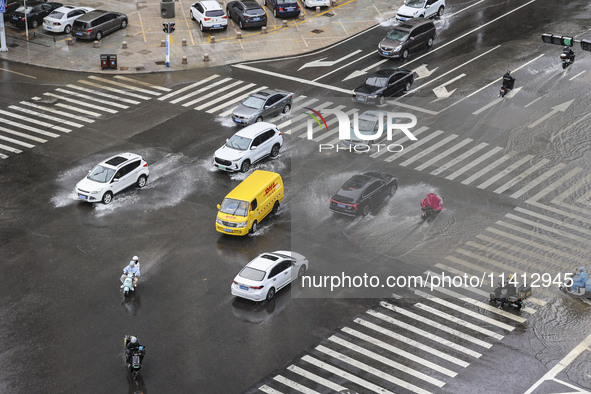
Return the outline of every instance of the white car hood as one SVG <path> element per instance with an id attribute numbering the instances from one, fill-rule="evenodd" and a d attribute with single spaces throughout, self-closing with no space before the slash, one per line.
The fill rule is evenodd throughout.
<path id="1" fill-rule="evenodd" d="M 233 161 L 241 159 L 246 151 L 241 151 L 227 147 L 226 145 L 222 146 L 222 147 L 215 151 L 214 155 L 219 158 L 222 159 L 226 160 Z"/>
<path id="2" fill-rule="evenodd" d="M 422 9 L 410 7 L 405 5 L 403 5 L 398 9 L 397 14 L 401 15 L 410 16 L 414 16 L 416 12 L 422 11 Z"/>
<path id="3" fill-rule="evenodd" d="M 77 189 L 79 189 L 90 192 L 94 191 L 98 191 L 103 189 L 109 184 L 105 183 L 101 183 L 93 181 L 87 178 L 85 178 L 79 182 L 76 186 Z"/>

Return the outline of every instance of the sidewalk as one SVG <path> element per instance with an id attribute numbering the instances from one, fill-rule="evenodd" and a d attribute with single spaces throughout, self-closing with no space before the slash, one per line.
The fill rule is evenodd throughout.
<path id="1" fill-rule="evenodd" d="M 28 41 L 23 30 L 16 30 L 6 21 L 6 35 L 9 51 L 0 55 L 0 59 L 4 59 L 46 67 L 76 71 L 100 72 L 100 54 L 118 54 L 118 70 L 104 70 L 105 73 L 130 73 L 168 71 L 220 66 L 225 64 L 305 53 L 322 48 L 351 36 L 372 26 L 393 17 L 402 0 L 397 0 L 393 3 L 382 0 L 338 0 L 333 6 L 319 10 L 303 8 L 300 2 L 304 19 L 287 19 L 286 26 L 280 18 L 274 18 L 268 7 L 263 7 L 268 16 L 267 33 L 263 34 L 260 28 L 242 31 L 230 18 L 228 30 L 201 33 L 196 22 L 191 20 L 189 8 L 194 1 L 175 1 L 175 18 L 163 19 L 160 14 L 160 0 L 109 0 L 105 2 L 90 1 L 77 3 L 80 5 L 125 13 L 130 21 L 128 27 L 105 36 L 96 49 L 92 41 L 73 40 L 72 46 L 67 41 L 70 35 L 49 33 L 41 27 L 30 30 Z M 165 38 L 162 22 L 174 22 L 176 31 L 171 35 L 170 68 L 165 66 L 166 49 L 160 45 Z M 187 64 L 180 64 L 183 56 L 187 56 Z M 242 32 L 242 39 L 237 39 L 237 32 Z M 204 54 L 209 55 L 209 61 L 204 61 Z M 127 42 L 127 49 L 122 48 L 123 42 Z"/>

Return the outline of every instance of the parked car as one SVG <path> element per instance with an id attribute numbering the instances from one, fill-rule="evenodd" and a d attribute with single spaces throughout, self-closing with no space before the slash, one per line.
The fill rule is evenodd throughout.
<path id="1" fill-rule="evenodd" d="M 198 23 L 201 31 L 216 29 L 226 30 L 227 28 L 228 22 L 226 14 L 220 4 L 214 0 L 205 0 L 193 4 L 190 8 L 191 19 Z"/>
<path id="2" fill-rule="evenodd" d="M 249 27 L 259 27 L 266 26 L 267 22 L 267 17 L 262 7 L 254 0 L 239 0 L 228 2 L 226 10 L 228 18 L 229 17 L 239 24 L 240 30 Z"/>
<path id="3" fill-rule="evenodd" d="M 255 122 L 259 122 L 282 113 L 285 114 L 290 111 L 292 103 L 293 93 L 276 90 L 267 89 L 252 94 L 234 109 L 232 115 L 232 120 L 236 123 L 242 125 L 248 125 Z"/>
<path id="4" fill-rule="evenodd" d="M 247 172 L 253 164 L 269 156 L 273 158 L 277 157 L 283 142 L 283 133 L 279 131 L 275 125 L 265 122 L 258 122 L 241 130 L 228 139 L 222 147 L 215 151 L 214 158 L 214 165 L 221 170 L 232 172 L 237 171 Z"/>
<path id="5" fill-rule="evenodd" d="M 231 287 L 231 291 L 232 295 L 256 301 L 272 300 L 277 292 L 298 278 L 305 274 L 308 268 L 308 260 L 302 255 L 296 252 L 279 250 L 271 253 L 264 253 L 258 256 L 246 265 L 236 276 L 233 281 Z"/>
<path id="6" fill-rule="evenodd" d="M 44 17 L 50 14 L 53 10 L 62 6 L 62 3 L 52 2 L 28 2 L 26 8 L 24 5 L 17 8 L 10 17 L 10 22 L 16 27 L 20 29 L 25 27 L 26 22 L 30 28 L 35 28 L 42 23 Z"/>
<path id="7" fill-rule="evenodd" d="M 387 127 L 387 119 L 388 113 L 383 111 L 369 110 L 371 111 L 366 111 L 358 115 L 357 131 L 362 135 L 371 136 L 376 135 L 378 131 L 382 130 L 382 135 L 377 139 L 363 140 L 356 136 L 353 122 L 351 125 L 351 139 L 343 140 L 342 144 L 346 146 L 352 146 L 372 144 L 376 143 L 386 137 Z"/>
<path id="8" fill-rule="evenodd" d="M 405 0 L 403 5 L 397 10 L 396 19 L 400 21 L 406 21 L 413 18 L 429 18 L 435 16 L 442 16 L 445 8 L 445 0 Z"/>
<path id="9" fill-rule="evenodd" d="M 415 50 L 424 45 L 428 48 L 432 47 L 436 34 L 436 29 L 434 23 L 430 20 L 422 18 L 416 18 L 403 23 L 399 25 L 389 32 L 387 36 L 378 44 L 378 52 L 382 57 L 407 59 L 410 52 Z"/>
<path id="10" fill-rule="evenodd" d="M 101 201 L 105 204 L 111 203 L 114 195 L 133 185 L 142 188 L 146 185 L 149 174 L 148 164 L 139 155 L 131 153 L 124 153 L 111 157 L 99 164 L 90 171 L 87 176 L 76 185 L 76 192 L 79 199 L 83 201 L 92 202 L 97 202 Z"/>
<path id="11" fill-rule="evenodd" d="M 327 7 L 331 5 L 331 0 L 304 0 L 304 6 L 308 8 L 323 7 L 323 6 Z"/>
<path id="12" fill-rule="evenodd" d="M 367 216 L 371 210 L 386 200 L 394 195 L 397 189 L 397 179 L 390 174 L 374 172 L 369 172 L 362 175 L 355 175 L 348 180 L 330 200 L 329 209 L 335 212 L 351 216 L 356 216 L 360 215 Z"/>
<path id="13" fill-rule="evenodd" d="M 381 105 L 386 97 L 390 97 L 402 91 L 409 91 L 414 81 L 414 76 L 413 71 L 403 68 L 387 69 L 380 70 L 368 76 L 363 84 L 355 89 L 353 93 L 354 100 L 361 103 L 366 103 L 376 102 Z"/>
<path id="14" fill-rule="evenodd" d="M 103 36 L 119 29 L 124 29 L 128 23 L 128 19 L 126 15 L 122 13 L 102 10 L 93 10 L 75 20 L 72 26 L 71 35 L 77 38 L 91 40 L 101 40 Z"/>
<path id="15" fill-rule="evenodd" d="M 20 0 L 6 0 L 5 5 L 5 12 L 3 16 L 4 20 L 8 20 L 16 10 L 18 8 L 22 6 L 24 1 Z"/>
<path id="16" fill-rule="evenodd" d="M 72 25 L 75 20 L 94 9 L 89 7 L 79 7 L 67 5 L 58 8 L 51 12 L 48 16 L 43 19 L 43 28 L 48 31 L 55 32 L 63 32 L 67 34 L 71 32 Z"/>
<path id="17" fill-rule="evenodd" d="M 300 8 L 298 3 L 294 0 L 264 0 L 264 5 L 273 11 L 274 17 L 295 17 L 299 16 L 300 12 Z"/>

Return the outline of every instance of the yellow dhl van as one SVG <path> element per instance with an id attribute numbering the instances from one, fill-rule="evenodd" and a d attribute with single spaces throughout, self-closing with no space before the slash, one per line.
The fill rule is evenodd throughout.
<path id="1" fill-rule="evenodd" d="M 279 208 L 280 204 L 284 197 L 284 186 L 280 175 L 269 171 L 256 170 L 227 195 L 223 200 L 221 205 L 217 204 L 218 212 L 216 222 L 216 231 L 226 234 L 243 236 L 247 234 L 256 232 L 258 224 L 270 213 L 275 214 Z"/>

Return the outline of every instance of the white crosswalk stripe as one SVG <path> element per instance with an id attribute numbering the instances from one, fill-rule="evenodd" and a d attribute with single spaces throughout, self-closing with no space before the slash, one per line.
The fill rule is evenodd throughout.
<path id="1" fill-rule="evenodd" d="M 295 365 L 290 365 L 292 366 L 287 367 L 287 370 L 291 371 L 319 384 L 329 388 L 335 391 L 339 391 L 346 390 L 346 388 L 335 383 L 327 379 L 321 377 Z"/>
<path id="2" fill-rule="evenodd" d="M 390 152 L 386 149 L 381 149 L 381 150 L 370 155 L 371 158 L 376 158 L 384 154 Z M 425 131 L 429 129 L 428 127 L 421 127 L 416 130 L 413 130 L 413 135 L 416 137 L 423 133 Z M 392 144 L 399 145 L 407 141 L 409 141 L 409 139 L 406 135 L 405 137 L 399 139 L 393 142 Z"/>
<path id="3" fill-rule="evenodd" d="M 189 107 L 194 105 L 195 104 L 208 99 L 209 98 L 218 96 L 220 93 L 233 88 L 243 83 L 243 82 L 239 80 L 231 83 L 224 87 L 211 91 L 210 89 L 206 88 L 205 89 L 210 93 L 208 93 L 190 101 L 182 104 L 183 107 Z"/>
<path id="4" fill-rule="evenodd" d="M 40 143 L 44 143 L 48 141 L 47 140 L 34 136 L 16 131 L 0 126 L 0 132 L 4 132 L 10 134 L 35 141 Z"/>
<path id="5" fill-rule="evenodd" d="M 86 100 L 94 101 L 99 103 L 113 106 L 119 108 L 124 109 L 128 109 L 130 106 L 118 103 L 109 100 L 105 100 L 90 96 L 90 95 L 74 92 L 74 91 L 61 88 L 57 88 L 55 91 L 66 94 L 69 96 L 79 97 Z"/>
<path id="6" fill-rule="evenodd" d="M 37 104 L 24 101 L 21 101 L 20 104 L 24 105 L 41 110 L 49 112 L 53 114 L 67 117 L 73 119 L 81 121 L 87 123 L 92 123 L 96 122 L 92 119 L 89 119 L 76 114 L 72 114 L 68 112 L 61 111 L 54 108 L 47 107 L 43 106 Z"/>
<path id="7" fill-rule="evenodd" d="M 443 146 L 449 142 L 457 138 L 459 136 L 452 134 L 441 140 L 429 147 L 424 149 L 419 153 L 416 154 L 410 158 L 399 164 L 404 167 L 427 155 Z"/>
<path id="8" fill-rule="evenodd" d="M 121 87 L 135 91 L 152 95 L 156 96 L 160 96 L 162 94 L 159 92 L 155 92 L 151 90 L 140 88 L 132 85 L 111 80 L 110 80 L 106 78 L 94 76 L 93 77 L 92 75 L 87 78 L 91 79 L 104 83 L 113 85 Z"/>
<path id="9" fill-rule="evenodd" d="M 415 168 L 416 171 L 421 171 L 429 167 L 435 163 L 440 162 L 441 160 L 457 150 L 468 144 L 472 142 L 473 139 L 467 138 L 454 145 L 443 152 Z"/>
<path id="10" fill-rule="evenodd" d="M 508 160 L 512 157 L 518 152 L 514 151 L 509 152 L 495 161 L 491 163 L 473 175 L 461 182 L 462 184 L 467 185 L 471 183 L 475 180 L 481 177 L 485 174 L 489 172 L 493 169 L 497 168 L 504 162 Z"/>
<path id="11" fill-rule="evenodd" d="M 459 176 L 463 174 L 472 168 L 483 162 L 497 153 L 504 149 L 500 147 L 494 147 L 489 151 L 484 153 L 478 157 L 474 160 L 457 170 L 451 174 L 445 177 L 445 179 L 452 180 L 456 179 Z"/>
<path id="12" fill-rule="evenodd" d="M 486 143 L 481 143 L 448 162 L 431 172 L 431 175 L 438 175 L 443 172 L 476 153 L 489 145 Z"/>
<path id="13" fill-rule="evenodd" d="M 219 75 L 215 74 L 208 77 L 185 87 L 172 92 L 166 95 L 159 97 L 158 100 L 168 100 L 168 99 L 186 91 L 188 91 L 196 87 L 206 83 L 210 81 L 219 77 Z"/>
<path id="14" fill-rule="evenodd" d="M 0 153 L 0 159 L 6 159 L 10 157 L 4 154 Z"/>
<path id="15" fill-rule="evenodd" d="M 517 161 L 491 177 L 486 181 L 477 186 L 479 189 L 483 189 L 487 187 L 498 180 L 507 175 L 524 164 L 531 159 L 534 155 L 526 155 L 526 156 Z"/>
<path id="16" fill-rule="evenodd" d="M 155 85 L 141 81 L 136 80 L 131 78 L 119 75 L 115 75 L 114 78 L 133 83 L 148 87 L 152 89 L 156 89 L 164 91 L 171 91 L 172 89 L 160 86 Z"/>
<path id="17" fill-rule="evenodd" d="M 92 86 L 100 89 L 117 93 L 126 96 L 144 100 L 150 100 L 152 97 L 141 95 L 136 93 L 125 91 L 120 88 L 116 88 L 108 86 L 94 82 L 86 80 L 78 80 L 77 82 L 90 86 Z"/>
<path id="18" fill-rule="evenodd" d="M 259 390 L 269 394 L 283 394 L 281 391 L 277 390 L 274 389 L 266 385 L 262 385 L 264 386 L 259 387 Z"/>
<path id="19" fill-rule="evenodd" d="M 101 111 L 113 114 L 118 113 L 118 111 L 113 109 L 101 106 L 99 106 L 95 104 L 83 102 L 77 99 L 72 98 L 54 94 L 55 93 L 44 93 L 44 95 L 57 98 L 63 101 L 74 103 L 74 104 L 86 107 L 90 107 Z M 58 102 L 56 105 L 59 104 Z"/>
<path id="20" fill-rule="evenodd" d="M 495 193 L 501 193 L 505 191 L 518 183 L 530 175 L 549 162 L 551 160 L 543 159 L 538 162 L 532 166 L 531 166 L 514 178 L 510 180 L 503 185 L 494 190 Z"/>
<path id="21" fill-rule="evenodd" d="M 205 91 L 211 91 L 212 88 L 221 84 L 223 84 L 232 80 L 232 78 L 224 78 L 199 89 L 186 94 L 170 101 L 171 104 L 175 104 L 188 99 Z M 190 102 L 183 106 L 187 107 L 191 105 L 195 102 Z M 226 86 L 227 89 L 232 86 Z M 162 97 L 158 99 L 160 100 L 162 98 Z"/>
<path id="22" fill-rule="evenodd" d="M 221 96 L 197 107 L 195 109 L 199 111 L 204 109 L 210 106 L 225 100 L 231 97 L 235 94 L 251 88 L 257 85 L 253 83 L 248 84 L 235 89 L 231 92 Z"/>
<path id="23" fill-rule="evenodd" d="M 60 126 L 57 126 L 53 124 L 34 119 L 30 117 L 25 116 L 2 110 L 0 110 L 0 114 L 21 120 L 27 122 L 35 124 L 35 125 L 59 131 L 66 132 L 66 133 L 71 131 L 71 129 L 64 128 Z"/>
<path id="24" fill-rule="evenodd" d="M 45 119 L 63 123 L 63 124 L 78 128 L 85 126 L 82 124 L 73 122 L 66 120 L 50 115 L 42 113 L 25 108 L 13 105 L 10 105 L 8 108 L 21 112 L 40 117 Z"/>
<path id="25" fill-rule="evenodd" d="M 134 105 L 137 105 L 141 103 L 140 101 L 132 100 L 124 97 L 120 97 L 116 95 L 106 93 L 96 90 L 87 88 L 77 85 L 71 84 L 67 84 L 66 87 L 82 91 L 88 93 L 111 99 L 120 101 Z"/>
<path id="26" fill-rule="evenodd" d="M 518 198 L 530 190 L 537 186 L 551 177 L 557 172 L 563 169 L 567 165 L 560 163 L 555 166 L 538 177 L 531 181 L 511 195 L 512 198 Z"/>
<path id="27" fill-rule="evenodd" d="M 8 137 L 1 135 L 0 134 L 0 139 L 4 140 L 5 141 L 10 142 L 14 144 L 22 146 L 26 148 L 33 148 L 35 145 L 20 141 L 13 138 Z M 9 149 L 13 149 L 13 153 L 20 153 L 23 152 L 19 150 L 14 148 Z"/>
<path id="28" fill-rule="evenodd" d="M 56 138 L 60 136 L 61 135 L 42 130 L 26 125 L 6 119 L 2 118 L 0 118 L 0 123 L 2 123 L 26 130 L 36 133 L 44 135 L 50 137 Z"/>
<path id="29" fill-rule="evenodd" d="M 14 148 L 1 144 L 0 145 L 0 149 L 2 149 L 9 152 L 17 154 L 22 153 L 22 151 L 18 149 Z"/>
<path id="30" fill-rule="evenodd" d="M 304 394 L 320 394 L 320 393 L 314 390 L 308 388 L 299 383 L 295 382 L 280 375 L 276 375 L 273 379 Z"/>
<path id="31" fill-rule="evenodd" d="M 219 105 L 206 111 L 208 113 L 212 114 L 222 109 L 229 107 L 232 107 L 218 116 L 226 116 L 232 113 L 233 109 L 236 108 L 234 104 L 246 98 L 250 95 L 258 92 L 267 88 L 266 86 L 262 86 L 253 90 L 226 101 Z"/>
<path id="32" fill-rule="evenodd" d="M 422 138 L 415 142 L 407 148 L 406 148 L 401 152 L 390 156 L 383 161 L 391 162 L 413 150 L 418 148 L 422 146 L 431 140 L 444 133 L 442 132 L 444 131 L 438 130 Z"/>

